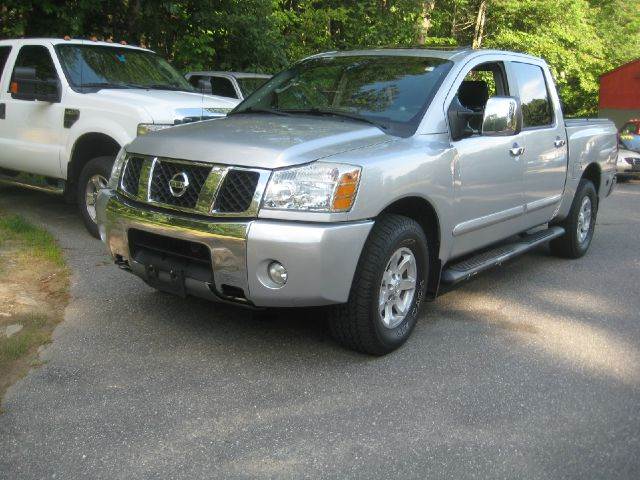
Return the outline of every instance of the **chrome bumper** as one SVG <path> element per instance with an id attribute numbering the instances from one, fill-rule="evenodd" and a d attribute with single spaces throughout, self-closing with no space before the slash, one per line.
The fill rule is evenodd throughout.
<path id="1" fill-rule="evenodd" d="M 213 283 L 190 278 L 184 278 L 184 293 L 216 301 L 232 301 L 262 307 L 317 306 L 347 302 L 355 269 L 366 239 L 373 225 L 373 221 L 329 224 L 321 224 L 250 219 L 232 220 L 198 218 L 141 207 L 110 190 L 102 190 L 98 197 L 97 210 L 100 235 L 116 262 L 129 268 L 132 272 L 145 280 L 145 267 L 134 260 L 129 250 L 129 230 L 134 229 L 159 235 L 198 243 L 206 246 L 210 252 L 213 269 Z M 288 275 L 286 284 L 278 289 L 269 283 L 267 275 L 268 266 L 274 259 L 286 267 Z M 243 291 L 245 296 L 230 296 L 224 292 Z"/>

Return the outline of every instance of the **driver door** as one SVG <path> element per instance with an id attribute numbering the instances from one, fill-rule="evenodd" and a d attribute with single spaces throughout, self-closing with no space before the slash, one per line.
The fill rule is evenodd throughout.
<path id="1" fill-rule="evenodd" d="M 61 103 L 54 103 L 32 100 L 15 99 L 13 76 L 16 67 L 26 67 L 35 68 L 37 80 L 47 80 L 59 78 L 49 49 L 43 45 L 25 45 L 20 48 L 12 71 L 8 89 L 3 92 L 5 107 L 5 115 L 0 132 L 0 164 L 9 169 L 57 178 L 61 178 L 60 154 L 65 144 L 68 130 L 63 129 L 64 109 Z"/>
<path id="2" fill-rule="evenodd" d="M 519 232 L 521 228 L 524 209 L 523 178 L 523 154 L 520 150 L 522 143 L 521 135 L 505 136 L 482 136 L 480 132 L 484 107 L 489 98 L 496 95 L 508 96 L 509 92 L 506 71 L 502 62 L 491 62 L 478 65 L 469 71 L 458 87 L 457 96 L 461 104 L 477 113 L 469 122 L 468 129 L 474 133 L 470 136 L 451 143 L 455 151 L 453 170 L 455 198 L 452 256 L 458 256 L 478 249 Z"/>

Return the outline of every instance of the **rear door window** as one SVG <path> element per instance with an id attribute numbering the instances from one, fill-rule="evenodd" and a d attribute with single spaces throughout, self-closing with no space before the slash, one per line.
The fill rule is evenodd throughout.
<path id="1" fill-rule="evenodd" d="M 0 48 L 0 81 L 4 78 L 3 74 L 9 55 L 11 51 L 11 47 L 7 46 L 3 46 L 1 47 Z"/>
<path id="2" fill-rule="evenodd" d="M 234 87 L 230 80 L 224 77 L 211 77 L 212 94 L 215 95 L 232 98 L 238 98 Z"/>
<path id="3" fill-rule="evenodd" d="M 211 94 L 212 92 L 210 78 L 211 77 L 199 75 L 192 75 L 188 80 L 191 85 L 199 92 L 201 91 L 206 94 Z"/>
<path id="4" fill-rule="evenodd" d="M 523 128 L 530 128 L 543 127 L 553 124 L 553 114 L 547 86 L 542 68 L 536 65 L 528 64 L 517 62 L 512 62 L 511 65 L 518 87 L 518 94 L 522 106 L 523 116 Z"/>

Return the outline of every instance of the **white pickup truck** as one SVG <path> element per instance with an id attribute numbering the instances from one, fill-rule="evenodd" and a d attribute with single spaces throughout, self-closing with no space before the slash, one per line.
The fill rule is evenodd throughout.
<path id="1" fill-rule="evenodd" d="M 85 225 L 94 236 L 98 235 L 95 211 L 95 200 L 98 189 L 106 186 L 114 159 L 120 148 L 141 135 L 175 125 L 224 115 L 240 101 L 216 96 L 207 96 L 195 91 L 182 75 L 152 51 L 137 47 L 104 42 L 56 39 L 0 40 L 0 181 L 66 194 L 69 200 L 78 202 Z"/>

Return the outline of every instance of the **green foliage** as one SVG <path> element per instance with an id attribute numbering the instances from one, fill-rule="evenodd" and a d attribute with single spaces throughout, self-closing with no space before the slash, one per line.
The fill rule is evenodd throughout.
<path id="1" fill-rule="evenodd" d="M 637 57 L 640 43 L 640 0 L 291 0 L 71 0 L 64 2 L 52 0 L 4 0 L 0 9 L 0 37 L 53 36 L 96 37 L 144 44 L 160 53 L 181 69 L 225 69 L 273 72 L 302 57 L 322 51 L 367 47 L 425 45 L 471 45 L 475 38 L 484 47 L 516 50 L 544 57 L 549 62 L 560 87 L 565 110 L 570 115 L 594 114 L 597 108 L 598 77 L 606 71 Z M 482 6 L 486 7 L 486 16 L 478 16 Z"/>

